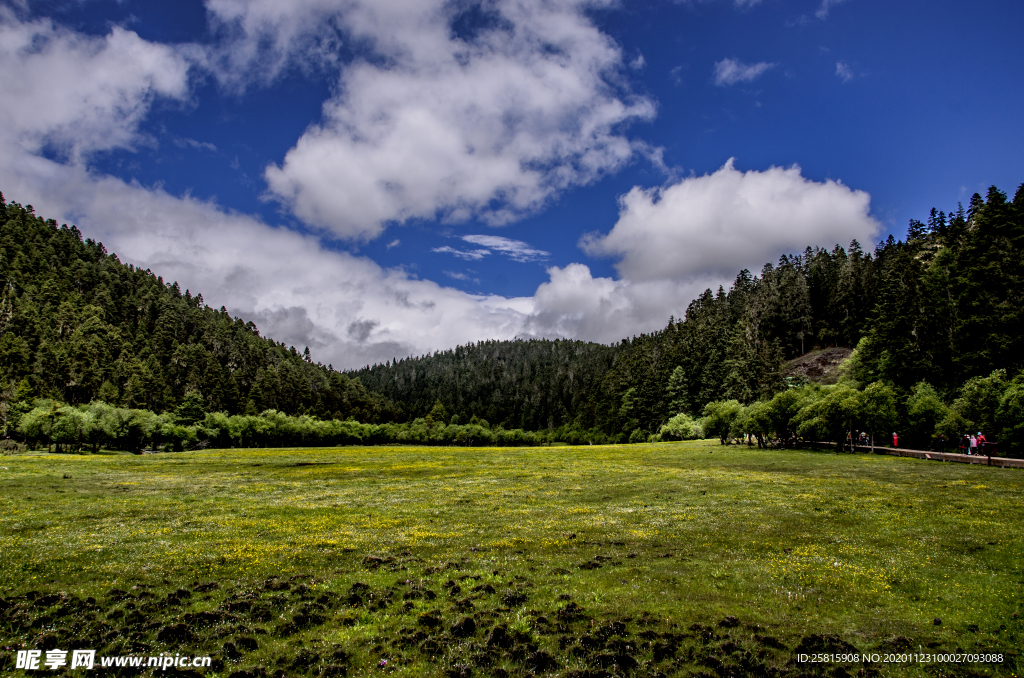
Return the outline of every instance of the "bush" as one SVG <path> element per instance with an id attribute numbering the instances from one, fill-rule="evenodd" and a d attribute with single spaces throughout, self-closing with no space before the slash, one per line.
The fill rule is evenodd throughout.
<path id="1" fill-rule="evenodd" d="M 662 426 L 659 432 L 660 439 L 665 440 L 690 440 L 701 439 L 703 436 L 703 431 L 699 423 L 695 421 L 686 413 L 681 413 L 669 419 L 666 424 Z"/>
<path id="2" fill-rule="evenodd" d="M 629 443 L 634 444 L 647 442 L 649 437 L 648 433 L 639 428 L 635 428 L 631 433 L 629 439 Z"/>

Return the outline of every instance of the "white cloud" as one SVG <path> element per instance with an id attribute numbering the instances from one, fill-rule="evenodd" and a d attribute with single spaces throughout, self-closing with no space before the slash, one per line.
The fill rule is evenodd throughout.
<path id="1" fill-rule="evenodd" d="M 62 165 L 36 156 L 17 176 L 4 167 L 0 174 L 6 197 L 35 205 L 37 213 L 77 224 L 86 236 L 101 241 L 125 261 L 153 271 L 195 293 L 201 291 L 207 304 L 224 307 L 259 326 L 262 334 L 298 347 L 309 346 L 316 359 L 345 369 L 404 355 L 418 354 L 486 338 L 510 339 L 519 334 L 534 305 L 531 299 L 469 294 L 415 277 L 399 269 L 384 269 L 368 258 L 323 248 L 318 238 L 267 225 L 247 215 L 229 213 L 210 202 L 175 196 L 110 177 L 96 177 L 76 166 Z"/>
<path id="2" fill-rule="evenodd" d="M 751 82 L 776 65 L 775 63 L 761 62 L 754 64 L 745 64 L 735 59 L 727 58 L 715 63 L 714 74 L 714 84 L 720 87 L 730 86 L 739 83 Z"/>
<path id="3" fill-rule="evenodd" d="M 353 4 L 345 0 L 231 0 L 204 0 L 211 27 L 219 39 L 207 51 L 210 68 L 223 87 L 240 93 L 250 86 L 270 84 L 291 69 L 306 71 L 336 69 L 340 66 L 338 54 L 345 40 L 344 27 L 336 18 Z"/>
<path id="4" fill-rule="evenodd" d="M 499 225 L 536 210 L 566 187 L 587 184 L 628 162 L 640 148 L 621 133 L 623 124 L 654 116 L 653 102 L 621 90 L 621 72 L 626 66 L 620 48 L 592 24 L 585 11 L 597 3 L 580 0 L 495 0 L 481 6 L 490 18 L 474 34 L 452 35 L 462 5 L 441 0 L 414 3 L 407 0 L 278 2 L 210 0 L 210 12 L 236 39 L 238 57 L 213 58 L 230 80 L 234 69 L 258 64 L 263 44 L 271 64 L 279 64 L 290 49 L 305 55 L 324 30 L 341 32 L 368 56 L 338 66 L 337 94 L 324 104 L 322 122 L 309 128 L 279 164 L 269 166 L 264 174 L 271 191 L 301 219 L 344 238 L 363 240 L 378 236 L 389 222 L 438 217 L 455 222 L 476 216 Z"/>
<path id="5" fill-rule="evenodd" d="M 579 338 L 606 343 L 616 342 L 628 336 L 664 328 L 671 314 L 682 317 L 689 302 L 709 285 L 727 284 L 729 280 L 713 278 L 696 281 L 664 280 L 632 281 L 593 276 L 588 266 L 577 263 L 548 269 L 549 281 L 540 285 L 533 298 L 533 310 L 525 320 L 523 334 L 530 336 Z"/>
<path id="6" fill-rule="evenodd" d="M 438 253 L 447 253 L 466 260 L 479 260 L 492 253 L 489 249 L 464 250 L 459 250 L 446 245 L 442 247 L 434 248 L 430 251 Z"/>
<path id="7" fill-rule="evenodd" d="M 782 253 L 803 250 L 805 246 L 845 244 L 854 239 L 869 243 L 882 227 L 870 214 L 870 196 L 862 191 L 855 191 L 836 181 L 814 182 L 803 177 L 799 167 L 742 172 L 735 169 L 731 160 L 713 174 L 688 178 L 662 189 L 635 188 L 621 198 L 619 219 L 609 234 L 585 236 L 580 245 L 591 255 L 620 257 L 617 269 L 623 278 L 634 281 L 653 280 L 688 280 L 732 276 L 743 267 L 758 271 L 761 265 Z"/>
<path id="8" fill-rule="evenodd" d="M 758 5 L 763 0 L 734 0 L 734 3 L 737 8 L 746 9 Z"/>
<path id="9" fill-rule="evenodd" d="M 815 13 L 815 16 L 819 19 L 823 20 L 827 18 L 832 7 L 841 4 L 847 0 L 822 0 L 820 7 Z"/>
<path id="10" fill-rule="evenodd" d="M 464 241 L 474 244 L 483 246 L 483 248 L 472 250 L 461 250 L 448 246 L 433 248 L 431 252 L 451 254 L 456 257 L 468 260 L 480 260 L 496 251 L 515 261 L 523 263 L 543 260 L 550 256 L 549 252 L 532 248 L 528 243 L 500 236 L 486 235 L 468 235 L 459 237 Z"/>
<path id="11" fill-rule="evenodd" d="M 532 248 L 528 243 L 499 236 L 487 235 L 468 235 L 460 237 L 465 241 L 497 251 L 518 262 L 527 262 L 543 260 L 549 257 L 551 253 L 541 250 Z"/>
<path id="12" fill-rule="evenodd" d="M 90 172 L 85 163 L 90 153 L 108 148 L 130 148 L 140 142 L 138 127 L 156 97 L 188 100 L 188 59 L 172 49 L 144 41 L 134 33 L 116 28 L 105 37 L 85 37 L 44 21 L 22 22 L 5 10 L 0 15 L 0 85 L 6 93 L 0 100 L 0 183 L 8 198 L 34 204 L 39 214 L 78 224 L 86 235 L 102 241 L 126 261 L 151 270 L 205 295 L 206 301 L 256 322 L 264 334 L 297 346 L 311 346 L 318 358 L 344 368 L 492 336 L 513 338 L 532 308 L 531 300 L 471 295 L 412 277 L 402 271 L 383 269 L 369 259 L 323 248 L 318 239 L 266 225 L 251 217 L 227 212 L 216 205 Z M 65 151 L 62 162 L 40 156 L 43 147 L 58 145 Z"/>
<path id="13" fill-rule="evenodd" d="M 853 70 L 844 62 L 841 61 L 836 63 L 836 74 L 844 83 L 849 81 L 855 77 Z"/>
<path id="14" fill-rule="evenodd" d="M 73 162 L 79 162 L 92 152 L 117 148 L 132 148 L 145 140 L 138 134 L 138 128 L 156 97 L 185 100 L 188 96 L 189 47 L 175 49 L 143 40 L 136 33 L 115 26 L 107 36 L 94 37 L 72 32 L 47 20 L 21 21 L 8 9 L 0 7 L 0 89 L 3 93 L 0 109 L 0 135 L 2 142 L 18 148 L 21 152 L 34 153 L 47 149 Z"/>

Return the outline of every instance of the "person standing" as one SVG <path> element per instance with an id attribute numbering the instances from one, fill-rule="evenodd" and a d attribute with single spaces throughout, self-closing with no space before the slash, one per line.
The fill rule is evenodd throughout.
<path id="1" fill-rule="evenodd" d="M 936 441 L 939 449 L 939 453 L 944 453 L 946 444 L 946 439 L 944 434 L 940 433 Z"/>
<path id="2" fill-rule="evenodd" d="M 978 454 L 985 454 L 985 448 L 987 441 L 980 430 L 977 436 Z"/>
<path id="3" fill-rule="evenodd" d="M 959 448 L 960 446 L 960 453 L 968 455 L 970 454 L 970 447 L 969 436 L 966 432 L 961 438 Z"/>
<path id="4" fill-rule="evenodd" d="M 977 440 L 975 436 L 971 435 L 969 439 L 970 453 L 972 455 L 977 455 Z"/>
<path id="5" fill-rule="evenodd" d="M 893 448 L 898 448 L 898 436 L 896 432 L 893 432 L 892 437 L 892 444 Z"/>

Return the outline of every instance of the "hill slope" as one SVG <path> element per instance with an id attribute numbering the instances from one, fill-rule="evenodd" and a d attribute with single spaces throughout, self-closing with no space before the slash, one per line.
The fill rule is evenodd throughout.
<path id="1" fill-rule="evenodd" d="M 810 382 L 821 384 L 835 384 L 840 377 L 839 366 L 851 356 L 852 350 L 845 347 L 836 347 L 827 349 L 811 351 L 804 355 L 785 363 L 781 371 L 783 378 L 795 377 Z"/>
<path id="2" fill-rule="evenodd" d="M 589 342 L 563 340 L 485 341 L 429 355 L 366 368 L 351 373 L 369 388 L 397 402 L 411 415 L 427 414 L 437 400 L 464 423 L 475 417 L 509 428 L 536 430 L 572 424 L 587 406 L 593 392 L 612 365 L 619 348 Z"/>
<path id="3" fill-rule="evenodd" d="M 289 413 L 313 413 L 322 417 L 355 418 L 365 421 L 393 420 L 399 414 L 393 406 L 352 378 L 310 361 L 309 356 L 260 336 L 256 326 L 205 305 L 201 294 L 195 296 L 149 271 L 123 264 L 101 244 L 86 238 L 75 228 L 37 217 L 30 206 L 4 202 L 0 193 L 0 386 L 8 395 L 20 386 L 21 396 L 49 397 L 73 404 L 100 399 L 112 404 L 163 411 L 175 408 L 189 391 L 201 394 L 207 411 L 256 412 L 270 407 Z"/>

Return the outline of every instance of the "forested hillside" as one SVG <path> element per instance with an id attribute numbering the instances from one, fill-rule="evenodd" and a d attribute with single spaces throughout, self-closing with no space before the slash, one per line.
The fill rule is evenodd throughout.
<path id="1" fill-rule="evenodd" d="M 100 400 L 113 405 L 161 412 L 177 408 L 188 393 L 198 394 L 207 412 L 256 413 L 271 408 L 287 413 L 310 413 L 326 418 L 390 421 L 399 415 L 392 405 L 347 376 L 311 361 L 309 355 L 260 336 L 256 326 L 205 305 L 201 294 L 193 295 L 151 272 L 123 264 L 101 244 L 85 238 L 77 229 L 35 216 L 32 207 L 5 203 L 0 193 L 0 401 L 4 416 L 12 405 L 28 406 L 36 398 L 47 398 L 75 405 Z"/>
<path id="2" fill-rule="evenodd" d="M 613 439 L 643 439 L 680 411 L 698 418 L 710 402 L 729 400 L 748 405 L 800 384 L 782 379 L 782 363 L 818 347 L 858 347 L 846 371 L 847 377 L 863 385 L 881 381 L 891 386 L 905 415 L 907 397 L 923 381 L 949 404 L 972 378 L 987 378 L 1000 369 L 1006 385 L 1024 368 L 1024 317 L 1024 186 L 1011 201 L 993 186 L 986 199 L 975 193 L 967 210 L 959 207 L 948 215 L 934 208 L 926 222 L 912 221 L 905 240 L 888 239 L 868 253 L 855 241 L 848 248 L 810 249 L 765 265 L 758 275 L 740 271 L 730 289 L 708 290 L 690 303 L 682 320 L 671 319 L 664 330 L 627 339 L 609 348 L 566 341 L 487 342 L 353 372 L 370 387 L 422 414 L 436 398 L 462 421 L 474 416 L 509 425 L 561 428 L 560 436 L 573 438 L 573 432 L 598 431 Z"/>
<path id="3" fill-rule="evenodd" d="M 371 367 L 352 373 L 371 389 L 397 402 L 414 415 L 423 416 L 438 401 L 459 421 L 466 423 L 476 418 L 504 426 L 534 430 L 553 428 L 574 422 L 591 403 L 591 395 L 611 367 L 619 348 L 588 342 L 565 340 L 518 340 L 514 341 L 485 341 L 416 358 L 410 358 Z"/>
<path id="4" fill-rule="evenodd" d="M 699 413 L 708 402 L 728 397 L 747 402 L 772 394 L 785 387 L 780 371 L 783 362 L 817 346 L 856 345 L 867 329 L 867 317 L 875 302 L 876 260 L 855 242 L 848 249 L 808 249 L 801 255 L 783 256 L 776 267 L 768 263 L 757 277 L 742 270 L 728 292 L 707 290 L 688 306 L 684 320 L 670 319 L 665 330 L 640 335 L 611 346 L 561 340 L 485 342 L 351 372 L 370 388 L 416 412 L 425 412 L 437 400 L 463 420 L 473 417 L 531 429 L 564 427 L 629 435 L 633 430 L 655 431 L 678 410 Z"/>

